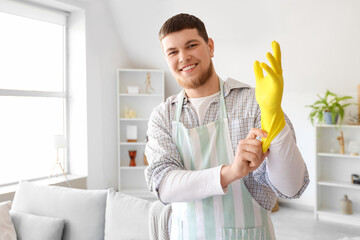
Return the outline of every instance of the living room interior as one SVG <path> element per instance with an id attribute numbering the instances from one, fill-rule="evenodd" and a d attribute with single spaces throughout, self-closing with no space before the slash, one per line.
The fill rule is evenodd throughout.
<path id="1" fill-rule="evenodd" d="M 173 77 L 166 62 L 158 36 L 161 25 L 170 17 L 179 13 L 188 13 L 197 16 L 205 23 L 209 36 L 214 40 L 215 48 L 213 63 L 220 78 L 225 80 L 229 77 L 255 87 L 254 60 L 267 61 L 265 54 L 271 51 L 271 42 L 275 40 L 280 43 L 284 81 L 282 108 L 293 124 L 296 135 L 296 142 L 309 172 L 310 183 L 300 199 L 279 199 L 279 210 L 273 213 L 274 228 L 278 239 L 320 239 L 353 240 L 360 239 L 360 118 L 360 79 L 356 70 L 360 63 L 360 2 L 356 0 L 324 0 L 219 1 L 111 0 L 6 0 L 0 2 L 0 14 L 18 16 L 25 19 L 54 23 L 63 27 L 61 76 L 51 76 L 55 71 L 42 59 L 29 65 L 46 71 L 45 77 L 59 78 L 60 86 L 31 86 L 32 77 L 36 77 L 38 73 L 27 67 L 33 56 L 23 56 L 25 51 L 15 51 L 19 39 L 9 39 L 1 41 L 0 52 L 13 48 L 9 53 L 15 65 L 9 67 L 7 58 L 0 56 L 0 61 L 6 69 L 0 71 L 0 105 L 6 112 L 0 119 L 0 131 L 8 134 L 0 134 L 1 149 L 0 158 L 0 202 L 13 201 L 20 180 L 42 185 L 54 185 L 79 189 L 106 191 L 110 189 L 152 202 L 156 200 L 156 196 L 148 191 L 144 177 L 145 164 L 144 153 L 147 121 L 154 107 L 182 90 Z M 309 116 L 314 108 L 309 107 L 325 95 L 327 90 L 339 97 L 350 96 L 341 103 L 348 104 L 336 124 L 321 123 L 317 118 L 313 124 Z M 55 99 L 60 102 L 32 108 L 36 102 L 18 103 L 13 100 L 20 97 L 32 99 L 41 97 Z M 31 142 L 39 139 L 35 136 L 38 130 L 48 137 L 41 140 L 46 161 L 36 160 L 37 154 L 43 150 L 31 148 Z M 56 124 L 45 127 L 43 123 L 31 126 L 31 121 L 37 121 L 33 114 L 37 112 Z M 137 149 L 136 168 L 128 166 L 131 159 L 128 154 L 131 149 Z M 9 75 L 26 77 L 26 81 L 13 84 L 16 80 L 6 81 Z M 129 131 L 135 132 L 137 143 L 128 142 Z M 351 211 L 344 209 L 345 200 L 351 200 Z M 57 107 L 62 113 L 50 110 L 52 105 Z M 30 31 L 17 36 L 30 36 L 34 33 Z M 39 52 L 48 50 L 38 49 L 39 56 L 51 56 Z M 10 160 L 15 156 L 25 156 L 19 160 Z M 0 22 L 1 28 L 5 29 L 7 22 Z M 47 12 L 53 13 L 57 17 L 48 17 Z M 14 106 L 21 106 L 18 113 Z M 49 130 L 39 130 L 43 126 Z"/>

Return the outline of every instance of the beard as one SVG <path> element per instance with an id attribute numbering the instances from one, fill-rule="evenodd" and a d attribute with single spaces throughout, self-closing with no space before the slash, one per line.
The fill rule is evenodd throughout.
<path id="1" fill-rule="evenodd" d="M 198 76 L 194 76 L 190 78 L 186 79 L 185 79 L 181 77 L 176 77 L 176 79 L 179 85 L 184 88 L 187 89 L 195 89 L 203 85 L 210 79 L 213 74 L 213 64 L 211 60 L 209 66 L 209 67 Z"/>

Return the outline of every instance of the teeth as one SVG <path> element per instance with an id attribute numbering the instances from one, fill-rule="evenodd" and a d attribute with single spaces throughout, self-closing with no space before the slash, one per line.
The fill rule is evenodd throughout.
<path id="1" fill-rule="evenodd" d="M 183 68 L 183 71 L 186 71 L 191 69 L 195 67 L 197 65 L 193 65 Z"/>

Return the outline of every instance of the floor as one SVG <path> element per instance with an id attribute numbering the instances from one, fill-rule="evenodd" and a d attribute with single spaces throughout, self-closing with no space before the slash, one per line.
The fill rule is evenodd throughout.
<path id="1" fill-rule="evenodd" d="M 272 218 L 275 230 L 277 240 L 348 240 L 360 240 L 360 227 L 345 225 L 322 221 L 317 221 L 314 219 L 314 215 L 311 210 L 301 209 L 296 209 L 285 206 L 280 206 L 279 211 L 272 213 Z"/>

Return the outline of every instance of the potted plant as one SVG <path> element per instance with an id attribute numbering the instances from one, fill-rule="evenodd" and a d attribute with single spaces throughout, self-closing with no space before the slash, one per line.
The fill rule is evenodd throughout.
<path id="1" fill-rule="evenodd" d="M 341 97 L 334 93 L 327 90 L 324 97 L 317 94 L 319 98 L 314 104 L 305 106 L 313 109 L 310 113 L 309 118 L 313 126 L 316 119 L 318 123 L 335 124 L 337 123 L 338 117 L 340 117 L 340 121 L 339 125 L 341 125 L 344 117 L 345 107 L 356 103 L 349 103 L 343 104 L 342 101 L 354 98 L 350 96 L 345 96 Z"/>

